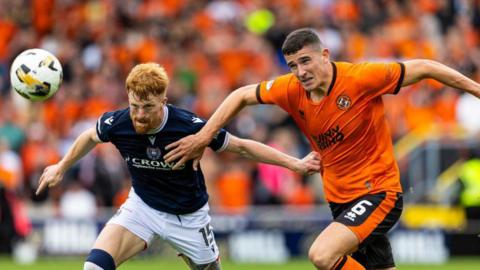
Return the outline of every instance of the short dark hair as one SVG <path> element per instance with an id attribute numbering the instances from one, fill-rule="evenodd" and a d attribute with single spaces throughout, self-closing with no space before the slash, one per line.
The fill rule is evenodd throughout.
<path id="1" fill-rule="evenodd" d="M 283 55 L 290 55 L 295 53 L 300 50 L 305 46 L 309 45 L 318 46 L 318 49 L 322 49 L 323 45 L 315 29 L 311 28 L 302 28 L 295 30 L 288 35 L 285 40 L 282 46 L 282 51 Z"/>

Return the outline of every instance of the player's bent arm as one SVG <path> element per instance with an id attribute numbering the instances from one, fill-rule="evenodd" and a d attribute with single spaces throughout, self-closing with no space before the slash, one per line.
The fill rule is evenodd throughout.
<path id="1" fill-rule="evenodd" d="M 47 187 L 51 187 L 55 186 L 62 181 L 63 177 L 65 173 L 73 164 L 84 156 L 96 146 L 100 141 L 97 136 L 95 128 L 90 128 L 79 135 L 75 141 L 61 161 L 56 164 L 47 167 L 43 172 L 39 180 L 39 185 L 36 192 L 37 195 L 43 191 Z"/>
<path id="2" fill-rule="evenodd" d="M 256 90 L 257 84 L 253 84 L 251 85 L 243 86 L 234 91 L 230 94 L 227 97 L 216 110 L 212 116 L 209 119 L 205 125 L 197 134 L 197 136 L 204 145 L 208 145 L 208 144 L 213 138 L 220 129 L 224 126 L 246 106 L 251 105 L 258 104 L 258 101 L 256 97 Z"/>
<path id="3" fill-rule="evenodd" d="M 202 128 L 202 129 L 195 134 L 183 138 L 166 146 L 165 149 L 168 151 L 164 157 L 167 162 L 176 162 L 173 168 L 175 170 L 180 168 L 188 160 L 193 159 L 193 168 L 197 170 L 199 161 L 202 155 L 204 150 L 210 143 L 219 130 L 239 112 L 244 107 L 248 105 L 258 104 L 256 96 L 256 85 L 247 85 L 234 91 L 225 99 L 212 116 Z"/>
<path id="4" fill-rule="evenodd" d="M 225 151 L 236 153 L 246 158 L 256 161 L 264 163 L 271 164 L 284 167 L 301 174 L 309 173 L 310 170 L 306 167 L 302 165 L 302 160 L 299 159 L 286 154 L 271 147 L 261 143 L 252 140 L 246 139 L 242 139 L 234 136 L 230 134 L 229 141 Z"/>
<path id="5" fill-rule="evenodd" d="M 426 78 L 434 79 L 448 86 L 462 90 L 480 98 L 480 84 L 470 79 L 459 72 L 443 64 L 436 61 L 424 59 L 415 59 L 415 60 L 404 61 L 405 69 L 405 74 L 402 86 L 408 86 Z"/>
<path id="6" fill-rule="evenodd" d="M 60 169 L 64 172 L 67 170 L 80 159 L 93 149 L 97 144 L 101 142 L 97 135 L 95 128 L 90 128 L 79 135 L 70 148 L 66 154 L 59 163 Z"/>

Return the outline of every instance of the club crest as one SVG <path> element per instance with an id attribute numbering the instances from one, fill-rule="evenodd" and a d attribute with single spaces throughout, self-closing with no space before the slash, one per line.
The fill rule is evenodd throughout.
<path id="1" fill-rule="evenodd" d="M 342 110 L 346 111 L 351 105 L 351 101 L 350 97 L 349 97 L 345 95 L 342 95 L 338 97 L 336 101 L 337 107 L 341 110 Z"/>
<path id="2" fill-rule="evenodd" d="M 152 160 L 156 160 L 160 158 L 161 156 L 161 152 L 160 148 L 156 147 L 147 147 L 146 152 L 148 157 Z"/>

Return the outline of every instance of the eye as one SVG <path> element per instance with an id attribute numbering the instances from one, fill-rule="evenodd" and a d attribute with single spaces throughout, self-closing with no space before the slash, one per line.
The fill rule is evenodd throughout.
<path id="1" fill-rule="evenodd" d="M 303 59 L 299 61 L 301 62 L 299 63 L 304 64 L 308 64 L 310 61 L 310 59 Z"/>

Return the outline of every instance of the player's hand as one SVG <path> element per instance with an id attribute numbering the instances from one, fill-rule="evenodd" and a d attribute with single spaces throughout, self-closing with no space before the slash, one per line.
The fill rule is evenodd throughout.
<path id="1" fill-rule="evenodd" d="M 58 164 L 57 164 L 46 167 L 41 176 L 39 181 L 39 185 L 36 191 L 36 195 L 38 195 L 47 187 L 53 187 L 55 186 L 62 181 L 64 173 Z"/>
<path id="2" fill-rule="evenodd" d="M 170 163 L 176 161 L 172 169 L 177 170 L 178 169 L 189 160 L 193 159 L 193 169 L 198 171 L 199 162 L 208 143 L 202 142 L 201 138 L 198 137 L 198 135 L 190 135 L 179 140 L 166 146 L 165 148 L 168 152 L 164 157 L 165 161 Z"/>
<path id="3" fill-rule="evenodd" d="M 306 156 L 295 164 L 294 165 L 294 171 L 295 171 L 300 174 L 307 175 L 312 175 L 312 174 L 320 172 L 321 168 L 321 162 L 320 157 L 318 153 L 314 151 L 312 151 Z"/>

